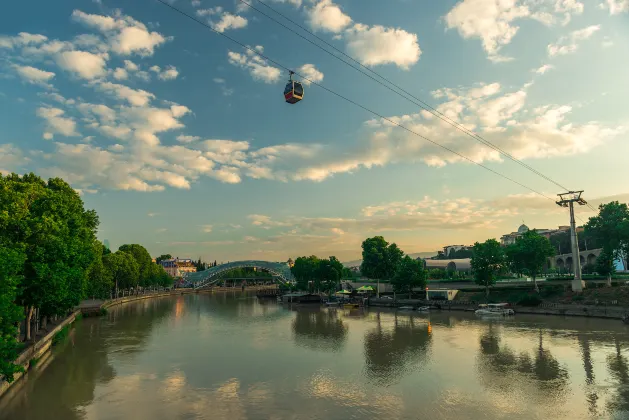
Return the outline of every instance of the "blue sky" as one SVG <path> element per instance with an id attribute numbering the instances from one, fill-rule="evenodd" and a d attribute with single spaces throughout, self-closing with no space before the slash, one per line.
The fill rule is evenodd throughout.
<path id="1" fill-rule="evenodd" d="M 567 222 L 567 214 L 549 200 L 478 167 L 313 85 L 306 86 L 305 100 L 291 107 L 282 100 L 286 71 L 154 1 L 85 1 L 10 3 L 0 18 L 0 171 L 36 172 L 46 177 L 61 176 L 81 192 L 88 207 L 96 209 L 101 217 L 100 239 L 108 239 L 114 247 L 131 242 L 143 243 L 151 253 L 225 261 L 246 258 L 281 260 L 306 254 L 336 255 L 345 260 L 358 258 L 362 239 L 379 234 L 410 252 L 432 251 L 449 244 L 466 244 L 514 231 L 523 220 L 531 227 L 550 228 Z M 407 0 L 267 0 L 268 4 L 446 115 L 568 188 L 583 189 L 593 205 L 613 199 L 628 200 L 626 158 L 629 154 L 628 135 L 629 1 L 527 0 L 472 0 L 435 2 Z M 560 188 L 525 169 L 379 85 L 236 0 L 171 0 L 172 5 L 316 82 L 424 136 L 550 197 Z M 267 13 L 274 13 L 256 1 L 251 3 Z M 584 208 L 579 213 L 583 221 L 591 214 Z"/>

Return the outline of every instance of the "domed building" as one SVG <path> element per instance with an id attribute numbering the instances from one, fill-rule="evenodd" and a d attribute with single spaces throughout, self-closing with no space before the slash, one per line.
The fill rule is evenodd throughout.
<path id="1" fill-rule="evenodd" d="M 529 227 L 524 224 L 523 224 L 518 228 L 517 233 L 521 235 L 529 231 Z"/>

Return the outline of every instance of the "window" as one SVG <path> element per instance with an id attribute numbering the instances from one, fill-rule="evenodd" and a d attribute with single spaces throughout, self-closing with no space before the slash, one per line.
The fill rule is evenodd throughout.
<path id="1" fill-rule="evenodd" d="M 294 93 L 299 96 L 303 96 L 304 91 L 302 85 L 298 83 L 295 83 L 294 86 Z"/>

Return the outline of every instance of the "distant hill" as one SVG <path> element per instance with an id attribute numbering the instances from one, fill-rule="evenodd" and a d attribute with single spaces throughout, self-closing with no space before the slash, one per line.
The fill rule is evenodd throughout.
<path id="1" fill-rule="evenodd" d="M 435 252 L 425 252 L 407 254 L 411 257 L 414 258 L 422 257 L 420 258 L 429 258 L 437 255 L 437 251 L 433 251 Z M 363 260 L 355 260 L 353 261 L 343 262 L 343 265 L 347 267 L 356 267 L 361 265 L 362 261 Z"/>

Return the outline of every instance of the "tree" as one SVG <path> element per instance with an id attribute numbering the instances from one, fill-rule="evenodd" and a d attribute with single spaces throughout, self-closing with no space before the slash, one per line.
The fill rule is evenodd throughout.
<path id="1" fill-rule="evenodd" d="M 333 256 L 328 259 L 319 259 L 315 273 L 315 287 L 319 290 L 330 292 L 336 291 L 340 280 L 343 267 L 339 260 Z"/>
<path id="2" fill-rule="evenodd" d="M 78 193 L 64 181 L 56 177 L 46 181 L 31 173 L 21 177 L 15 173 L 4 177 L 0 175 L 0 243 L 9 245 L 12 249 L 24 249 L 25 256 L 24 265 L 18 274 L 24 276 L 19 289 L 17 301 L 25 307 L 26 321 L 26 339 L 31 340 L 30 324 L 35 308 L 40 308 L 42 316 L 61 315 L 77 305 L 84 295 L 87 269 L 92 263 L 94 256 L 93 242 L 99 221 L 95 211 L 86 210 Z"/>
<path id="3" fill-rule="evenodd" d="M 104 253 L 107 249 L 100 241 L 95 240 L 93 245 L 94 249 L 94 259 L 87 271 L 87 280 L 85 296 L 87 297 L 104 299 L 109 297 L 113 285 L 111 275 L 105 268 L 103 264 Z"/>
<path id="4" fill-rule="evenodd" d="M 168 260 L 172 259 L 172 256 L 169 254 L 163 254 L 156 258 L 156 263 L 158 263 L 158 265 L 161 261 Z"/>
<path id="5" fill-rule="evenodd" d="M 310 290 L 309 284 L 317 279 L 317 271 L 319 267 L 319 260 L 315 255 L 308 257 L 303 256 L 296 259 L 291 271 L 297 282 L 298 289 L 303 290 Z"/>
<path id="6" fill-rule="evenodd" d="M 489 296 L 489 288 L 495 284 L 496 280 L 496 275 L 502 270 L 506 263 L 506 260 L 503 248 L 500 245 L 495 239 L 489 239 L 482 243 L 476 242 L 473 247 L 473 255 L 471 261 L 471 267 L 474 275 L 475 283 L 485 287 L 486 296 Z"/>
<path id="7" fill-rule="evenodd" d="M 391 279 L 395 273 L 396 269 L 404 254 L 395 243 L 390 244 L 380 235 L 375 237 L 366 239 L 362 244 L 362 261 L 360 269 L 361 273 L 368 278 L 377 279 Z"/>
<path id="8" fill-rule="evenodd" d="M 401 259 L 391 280 L 395 292 L 403 292 L 412 293 L 413 288 L 421 287 L 422 289 L 426 287 L 426 274 L 422 262 L 412 258 L 407 255 Z"/>
<path id="9" fill-rule="evenodd" d="M 17 296 L 17 289 L 21 278 L 18 273 L 22 271 L 26 256 L 23 250 L 9 249 L 0 244 L 0 294 L 0 376 L 9 383 L 14 380 L 14 374 L 22 370 L 21 366 L 16 365 L 12 362 L 18 357 L 18 343 L 16 339 L 17 329 L 17 324 L 22 320 L 23 316 L 21 308 L 15 304 Z"/>
<path id="10" fill-rule="evenodd" d="M 110 276 L 115 287 L 116 296 L 118 296 L 119 288 L 126 289 L 137 286 L 139 278 L 139 268 L 137 263 L 131 254 L 122 251 L 118 251 L 107 255 L 103 258 L 103 264 L 105 268 Z"/>
<path id="11" fill-rule="evenodd" d="M 599 255 L 596 260 L 594 269 L 599 275 L 607 277 L 609 285 L 611 285 L 611 276 L 616 272 L 613 255 L 603 249 Z"/>
<path id="12" fill-rule="evenodd" d="M 549 258 L 555 255 L 555 251 L 549 240 L 545 237 L 540 235 L 534 230 L 529 230 L 520 237 L 516 238 L 516 242 L 510 246 L 508 253 L 510 265 L 517 267 L 533 279 L 535 291 L 539 291 L 536 279 L 542 271 Z"/>
<path id="13" fill-rule="evenodd" d="M 151 285 L 151 272 L 152 258 L 146 249 L 142 246 L 138 244 L 125 244 L 120 247 L 119 251 L 128 253 L 134 258 L 137 264 L 139 273 L 138 284 L 143 287 L 147 287 Z"/>
<path id="14" fill-rule="evenodd" d="M 599 214 L 589 219 L 585 226 L 585 232 L 600 243 L 603 249 L 603 253 L 613 261 L 615 259 L 625 257 L 629 250 L 629 209 L 626 203 L 621 204 L 617 201 L 613 201 L 599 206 Z M 607 283 L 611 287 L 611 272 L 607 272 Z"/>

